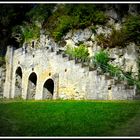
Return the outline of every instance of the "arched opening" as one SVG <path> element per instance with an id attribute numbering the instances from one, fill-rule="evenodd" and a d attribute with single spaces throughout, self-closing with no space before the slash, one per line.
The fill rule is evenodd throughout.
<path id="1" fill-rule="evenodd" d="M 35 99 L 36 86 L 37 82 L 37 77 L 36 72 L 35 74 L 34 72 L 30 74 L 28 81 L 28 86 L 27 95 L 27 99 Z"/>
<path id="2" fill-rule="evenodd" d="M 13 97 L 16 97 L 21 98 L 22 92 L 22 69 L 19 67 L 18 67 L 15 73 L 15 77 L 16 75 L 15 80 L 15 96 Z"/>
<path id="3" fill-rule="evenodd" d="M 46 82 L 44 83 L 43 90 L 43 99 L 52 99 L 53 98 L 54 88 L 54 83 L 52 79 L 50 79 L 46 80 Z"/>

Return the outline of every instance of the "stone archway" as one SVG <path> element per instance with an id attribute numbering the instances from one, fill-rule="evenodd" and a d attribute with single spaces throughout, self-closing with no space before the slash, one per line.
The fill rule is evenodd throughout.
<path id="1" fill-rule="evenodd" d="M 54 81 L 52 79 L 48 79 L 48 81 L 47 79 L 43 86 L 43 99 L 52 99 L 53 98 L 54 90 Z"/>
<path id="2" fill-rule="evenodd" d="M 15 76 L 15 93 L 14 97 L 16 97 L 21 98 L 22 94 L 22 71 L 21 67 L 19 67 L 16 69 Z"/>
<path id="3" fill-rule="evenodd" d="M 36 88 L 37 80 L 37 76 L 35 72 L 34 72 L 32 73 L 31 73 L 28 79 L 28 84 L 27 95 L 27 99 L 35 99 Z"/>

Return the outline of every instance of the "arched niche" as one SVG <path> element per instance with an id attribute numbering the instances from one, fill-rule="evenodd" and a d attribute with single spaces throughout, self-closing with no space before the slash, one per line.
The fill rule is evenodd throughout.
<path id="1" fill-rule="evenodd" d="M 47 79 L 44 84 L 43 87 L 43 99 L 52 99 L 53 98 L 54 90 L 54 81 L 51 79 Z"/>
<path id="2" fill-rule="evenodd" d="M 32 73 L 31 73 L 28 79 L 28 84 L 27 95 L 27 99 L 35 99 L 36 88 L 37 80 L 37 76 L 35 72 L 34 72 Z"/>
<path id="3" fill-rule="evenodd" d="M 18 67 L 15 72 L 15 93 L 14 97 L 17 98 L 21 98 L 22 94 L 22 71 L 21 67 Z"/>

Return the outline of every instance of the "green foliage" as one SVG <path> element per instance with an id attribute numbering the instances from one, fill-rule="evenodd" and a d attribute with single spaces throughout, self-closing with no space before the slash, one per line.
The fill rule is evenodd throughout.
<path id="1" fill-rule="evenodd" d="M 108 71 L 111 76 L 121 78 L 122 70 L 117 66 L 113 66 L 112 64 L 108 64 L 107 67 L 108 70 L 107 73 Z"/>
<path id="2" fill-rule="evenodd" d="M 27 42 L 28 42 L 33 39 L 38 39 L 40 34 L 40 27 L 39 27 L 34 24 L 30 24 L 26 23 L 20 26 L 19 25 L 14 28 L 13 29 L 13 35 L 14 37 L 18 35 L 22 44 L 24 41 Z"/>
<path id="3" fill-rule="evenodd" d="M 105 72 L 106 72 L 106 67 L 104 66 L 108 66 L 108 63 L 110 59 L 109 60 L 109 56 L 107 52 L 100 50 L 102 51 L 97 52 L 93 58 L 92 58 L 94 63 L 98 66 Z"/>
<path id="4" fill-rule="evenodd" d="M 57 42 L 58 41 L 59 41 L 63 35 L 67 32 L 68 32 L 68 31 L 71 27 L 71 18 L 68 16 L 61 16 L 61 19 L 60 17 L 56 28 L 54 29 L 53 36 Z"/>
<path id="5" fill-rule="evenodd" d="M 125 33 L 121 30 L 116 30 L 114 28 L 108 40 L 108 47 L 112 48 L 113 47 L 119 46 L 120 47 L 124 47 L 126 42 L 126 38 Z"/>
<path id="6" fill-rule="evenodd" d="M 77 58 L 83 60 L 81 61 L 86 61 L 87 60 L 89 55 L 87 47 L 83 44 L 82 43 L 79 47 L 75 48 L 74 49 L 76 59 Z"/>
<path id="7" fill-rule="evenodd" d="M 101 24 L 101 25 L 106 23 L 108 18 L 104 13 L 103 11 L 96 11 L 94 15 L 96 17 L 93 17 L 93 22 L 96 24 Z"/>
<path id="8" fill-rule="evenodd" d="M 48 4 L 50 5 L 46 4 L 37 4 L 39 5 L 34 5 L 33 8 L 25 15 L 29 18 L 27 19 L 33 23 L 36 21 L 39 21 L 42 25 L 44 22 L 45 21 L 46 21 L 48 17 L 52 14 L 52 11 L 55 5 L 56 4 Z"/>
<path id="9" fill-rule="evenodd" d="M 74 49 L 70 46 L 68 45 L 66 49 L 65 53 L 74 58 L 75 57 L 74 53 Z"/>
<path id="10" fill-rule="evenodd" d="M 121 30 L 117 30 L 113 29 L 111 33 L 108 37 L 105 37 L 104 34 L 97 35 L 96 38 L 97 43 L 103 47 L 103 48 L 107 48 L 107 47 L 111 48 L 118 47 L 124 47 L 126 42 L 126 37 L 125 33 Z"/>
<path id="11" fill-rule="evenodd" d="M 73 48 L 69 46 L 67 46 L 67 48 L 65 52 L 65 53 L 70 55 L 72 57 L 77 58 L 84 62 L 85 61 L 89 60 L 88 59 L 89 54 L 88 51 L 87 47 L 83 44 L 79 45 L 77 48 Z"/>
<path id="12" fill-rule="evenodd" d="M 136 43 L 139 43 L 140 41 L 140 15 L 134 15 L 132 16 L 128 16 L 126 22 L 125 20 L 123 27 L 124 25 L 123 29 L 127 38 L 127 41 L 130 41 L 128 42 L 133 41 Z"/>
<path id="13" fill-rule="evenodd" d="M 56 31 L 54 32 L 52 33 L 54 34 L 52 34 L 56 42 L 61 40 L 62 35 L 63 36 L 62 32 L 57 31 L 59 32 Z"/>
<path id="14" fill-rule="evenodd" d="M 69 11 L 68 13 L 73 17 L 76 19 L 73 23 L 74 27 L 79 28 L 84 28 L 90 25 L 92 24 L 90 23 L 99 24 L 103 24 L 107 21 L 107 17 L 105 15 L 101 10 L 99 11 L 97 7 L 95 6 L 97 5 L 92 4 L 88 5 L 90 4 L 79 4 L 77 5 L 70 5 L 69 7 Z"/>
<path id="15" fill-rule="evenodd" d="M 94 4 L 91 5 L 87 4 L 75 4 L 63 5 L 64 4 L 60 5 L 59 4 L 58 8 L 52 15 L 48 20 L 45 26 L 49 31 L 55 39 L 56 41 L 60 41 L 62 36 L 66 33 L 71 29 L 77 29 L 82 28 L 82 29 L 86 27 L 91 25 L 92 24 L 102 24 L 106 23 L 107 19 L 107 18 L 103 12 L 98 10 Z"/>
<path id="16" fill-rule="evenodd" d="M 124 78 L 126 80 L 127 80 L 128 85 L 132 85 L 136 84 L 137 86 L 138 81 L 132 77 L 132 72 L 123 72 Z"/>
<path id="17" fill-rule="evenodd" d="M 119 81 L 120 80 L 127 81 L 128 85 L 137 85 L 138 88 L 140 88 L 140 84 L 139 80 L 136 80 L 136 79 L 132 77 L 132 72 L 124 72 L 121 68 L 117 66 L 113 66 L 113 65 L 108 63 L 109 61 L 109 57 L 107 53 L 103 51 L 99 51 L 101 52 L 96 53 L 94 57 L 92 57 L 93 61 L 93 64 L 95 68 L 100 67 L 101 69 L 104 73 L 107 72 L 111 75 L 109 76 L 116 77 L 117 77 Z"/>
<path id="18" fill-rule="evenodd" d="M 93 33 L 97 33 L 96 32 L 97 27 L 95 26 L 90 26 L 90 30 L 91 29 Z"/>

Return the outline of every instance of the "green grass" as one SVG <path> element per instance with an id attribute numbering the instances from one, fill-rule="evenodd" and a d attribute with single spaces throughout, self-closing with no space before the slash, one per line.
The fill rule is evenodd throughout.
<path id="1" fill-rule="evenodd" d="M 140 101 L 65 101 L 57 100 L 55 101 L 0 101 L 0 136 L 46 136 L 44 137 L 51 136 L 140 136 Z"/>

